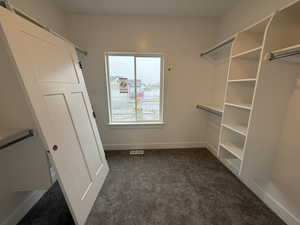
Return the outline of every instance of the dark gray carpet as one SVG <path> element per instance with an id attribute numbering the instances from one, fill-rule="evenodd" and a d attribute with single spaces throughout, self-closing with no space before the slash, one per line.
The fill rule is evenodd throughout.
<path id="1" fill-rule="evenodd" d="M 86 225 L 281 225 L 285 224 L 219 162 L 206 150 L 166 150 L 164 151 L 146 151 L 144 156 L 129 156 L 127 152 L 108 152 L 107 156 L 110 168 L 110 173 L 97 200 Z M 70 225 L 70 214 L 66 213 L 66 209 L 59 208 L 51 213 L 45 213 L 46 208 L 58 203 L 52 201 L 44 202 L 48 206 L 41 209 L 33 209 L 23 220 L 20 225 Z M 50 194 L 63 196 L 56 185 Z M 54 197 L 53 201 L 62 201 L 61 197 Z M 26 223 L 28 216 L 33 223 Z M 34 220 L 32 213 L 40 219 Z M 50 219 L 49 216 L 61 219 Z M 51 200 L 46 193 L 45 198 Z M 48 215 L 42 219 L 41 215 Z M 66 207 L 65 203 L 59 203 Z"/>
<path id="2" fill-rule="evenodd" d="M 55 183 L 44 195 L 39 201 L 28 213 L 17 225 L 75 225 L 72 217 L 65 200 L 62 192 L 58 183 Z"/>

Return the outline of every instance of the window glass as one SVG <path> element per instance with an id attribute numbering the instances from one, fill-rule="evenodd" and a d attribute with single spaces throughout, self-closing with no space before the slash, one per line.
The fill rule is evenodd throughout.
<path id="1" fill-rule="evenodd" d="M 160 85 L 161 61 L 160 57 L 136 57 L 136 70 L 137 78 L 136 76 L 137 84 L 137 120 L 148 121 L 152 121 L 159 120 L 160 112 Z"/>
<path id="2" fill-rule="evenodd" d="M 161 56 L 125 55 L 114 55 L 107 55 L 107 75 L 109 83 L 109 92 L 110 120 L 111 123 L 131 123 L 154 122 L 158 122 L 162 120 L 161 115 L 161 101 L 162 97 L 161 92 L 161 62 L 162 64 Z"/>
<path id="3" fill-rule="evenodd" d="M 135 76 L 134 69 L 134 56 L 109 56 L 108 64 L 109 68 L 110 93 L 111 101 L 110 100 L 111 111 L 111 120 L 115 122 L 127 122 L 136 120 L 135 99 L 135 91 L 134 80 Z"/>

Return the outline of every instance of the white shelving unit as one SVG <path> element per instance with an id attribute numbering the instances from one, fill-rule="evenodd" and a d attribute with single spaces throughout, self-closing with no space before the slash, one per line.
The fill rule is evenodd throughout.
<path id="1" fill-rule="evenodd" d="M 239 33 L 238 34 L 237 38 L 233 47 L 232 55 L 234 56 L 245 53 L 256 51 L 260 48 L 262 47 L 263 42 L 264 38 L 264 34 L 269 21 L 268 20 L 264 20 L 260 22 L 251 27 L 247 28 Z"/>
<path id="2" fill-rule="evenodd" d="M 229 76 L 228 81 L 232 82 L 236 81 L 245 82 L 251 82 L 256 81 L 257 77 L 259 63 L 260 61 L 261 51 L 262 47 L 250 50 L 246 51 L 248 52 L 241 53 L 232 57 L 231 59 L 230 72 Z"/>
<path id="3" fill-rule="evenodd" d="M 237 58 L 249 60 L 254 60 L 259 58 L 259 55 L 262 48 L 262 46 L 259 46 L 259 47 L 248 50 L 237 54 L 232 56 L 232 58 L 236 59 Z"/>
<path id="4" fill-rule="evenodd" d="M 226 102 L 232 104 L 236 105 L 240 105 L 250 107 L 252 106 L 253 96 L 254 95 L 255 83 L 253 82 L 228 82 L 226 98 Z"/>
<path id="5" fill-rule="evenodd" d="M 227 143 L 221 143 L 220 146 L 226 150 L 238 159 L 241 160 L 242 156 L 242 147 L 237 146 L 234 144 L 229 142 Z"/>
<path id="6" fill-rule="evenodd" d="M 246 136 L 247 132 L 247 127 L 242 126 L 234 124 L 222 124 L 222 126 L 235 132 L 240 134 L 244 136 Z"/>
<path id="7" fill-rule="evenodd" d="M 217 158 L 258 196 L 263 201 L 289 225 L 300 225 L 300 180 L 299 176 L 300 144 L 299 134 L 300 130 L 300 121 L 299 117 L 300 105 L 300 1 L 298 0 L 268 17 L 236 34 L 236 38 L 231 47 L 231 52 L 227 66 L 223 71 L 228 71 L 227 75 L 225 92 L 223 100 L 219 100 L 223 106 L 224 111 L 220 123 L 219 144 Z"/>
<path id="8" fill-rule="evenodd" d="M 220 144 L 221 146 L 232 154 L 239 159 L 242 160 L 243 150 L 245 142 L 245 136 L 233 130 L 223 126 L 221 135 Z"/>
<path id="9" fill-rule="evenodd" d="M 253 103 L 257 82 L 264 44 L 265 32 L 270 19 L 269 17 L 237 34 L 237 36 L 232 48 L 231 61 L 227 80 L 224 111 L 222 119 L 222 126 L 220 134 L 220 143 L 218 155 L 221 161 L 230 169 L 235 168 L 235 174 L 240 175 L 243 163 L 244 151 L 247 140 L 249 122 L 253 107 Z"/>
<path id="10" fill-rule="evenodd" d="M 227 127 L 227 128 L 231 129 L 236 132 L 245 136 L 247 135 L 247 131 L 250 113 L 250 110 L 248 109 L 243 109 L 226 105 L 225 107 L 225 111 L 223 121 L 223 126 Z"/>
<path id="11" fill-rule="evenodd" d="M 237 176 L 238 176 L 240 169 L 241 164 L 241 160 L 233 155 L 234 154 L 229 153 L 225 148 L 220 145 L 220 159 L 227 167 L 228 168 Z"/>
<path id="12" fill-rule="evenodd" d="M 263 51 L 263 56 L 269 56 L 262 60 L 255 96 L 248 132 L 241 172 L 241 176 L 255 192 L 267 204 L 290 225 L 300 225 L 300 180 L 299 175 L 300 143 L 299 139 L 300 127 L 299 113 L 300 91 L 300 78 L 299 74 L 300 66 L 300 0 L 283 9 L 279 10 L 273 17 L 267 31 L 265 45 Z"/>

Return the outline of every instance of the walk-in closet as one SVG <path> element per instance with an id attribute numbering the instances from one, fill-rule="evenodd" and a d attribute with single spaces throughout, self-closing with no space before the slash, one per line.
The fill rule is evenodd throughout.
<path id="1" fill-rule="evenodd" d="M 211 225 L 300 225 L 300 65 L 300 0 L 226 0 L 187 0 L 182 2 L 173 0 L 90 0 L 0 0 L 0 225 Z"/>

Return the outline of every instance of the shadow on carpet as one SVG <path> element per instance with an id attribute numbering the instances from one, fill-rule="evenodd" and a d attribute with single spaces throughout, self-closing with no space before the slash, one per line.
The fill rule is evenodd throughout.
<path id="1" fill-rule="evenodd" d="M 72 217 L 62 192 L 58 183 L 56 181 L 52 186 L 43 196 L 38 202 L 28 213 L 17 225 L 75 225 Z"/>

